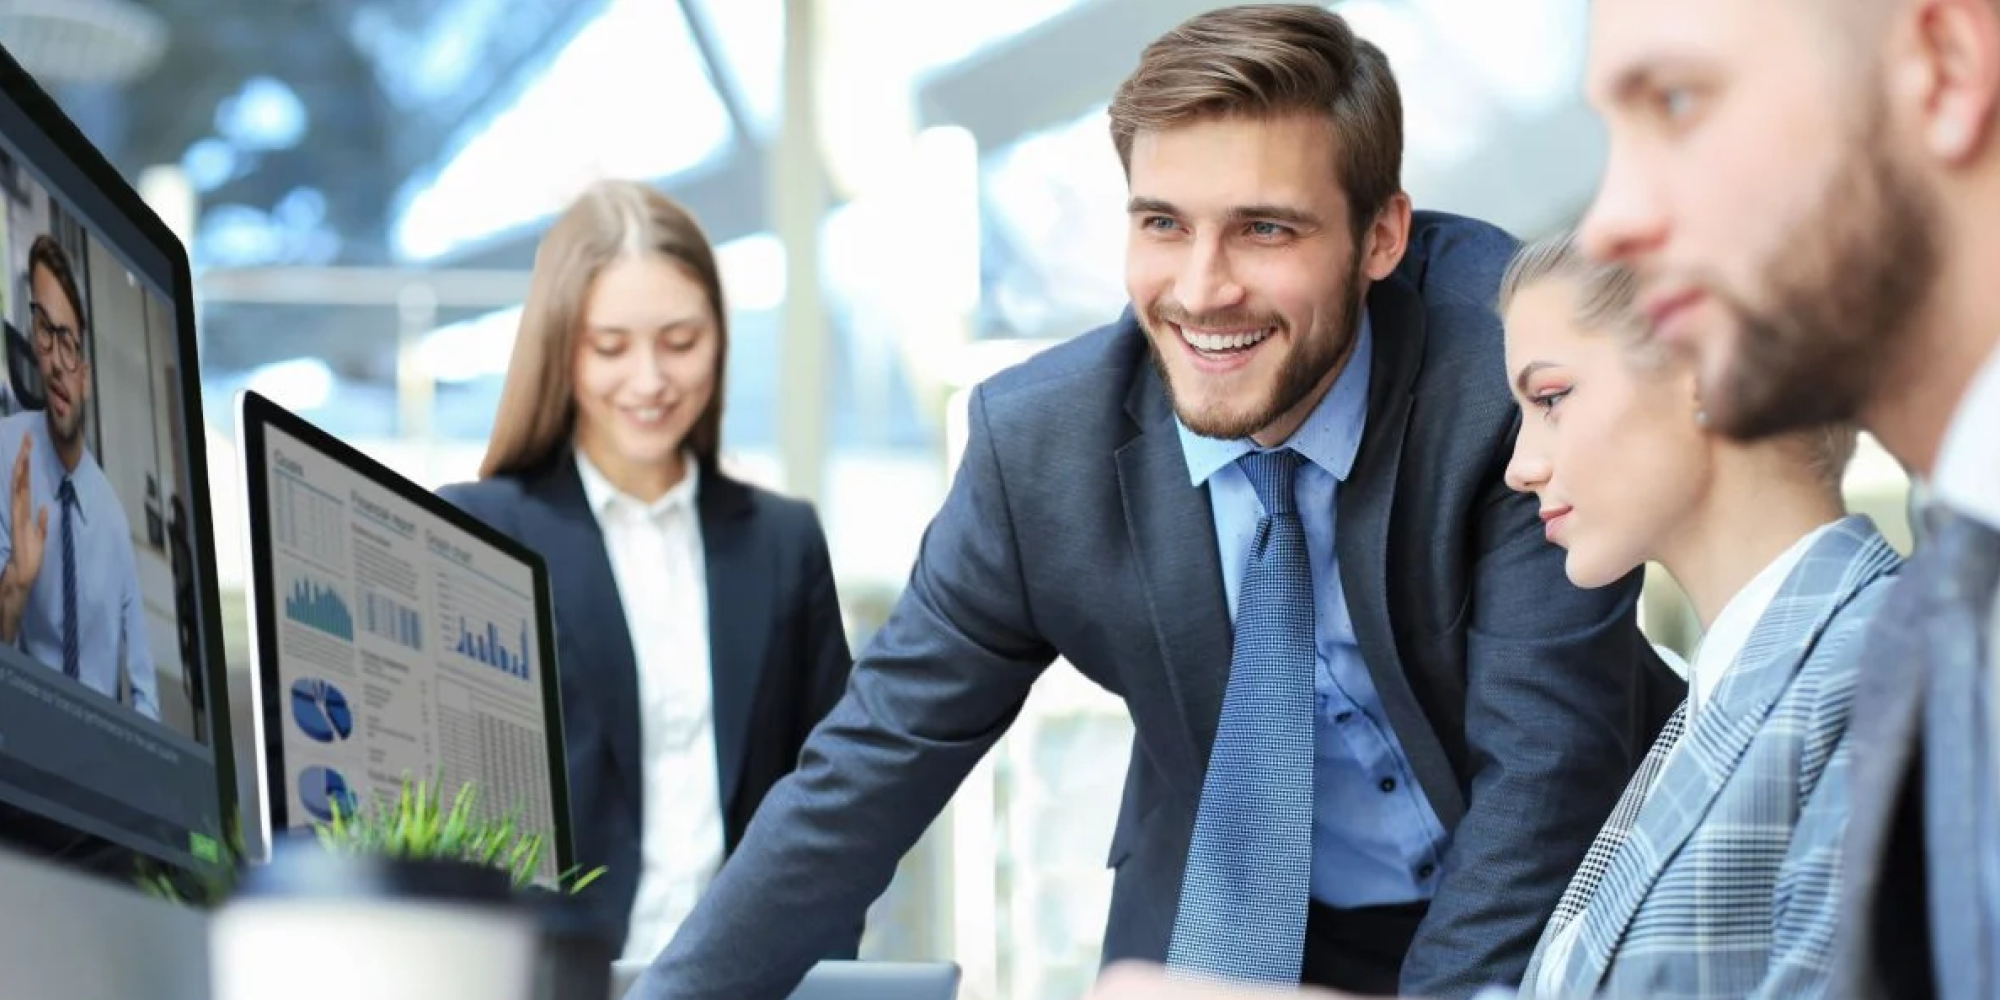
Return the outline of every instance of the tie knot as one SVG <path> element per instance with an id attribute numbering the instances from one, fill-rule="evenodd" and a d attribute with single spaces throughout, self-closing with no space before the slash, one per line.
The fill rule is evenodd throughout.
<path id="1" fill-rule="evenodd" d="M 1277 450 L 1253 452 L 1242 457 L 1238 462 L 1250 481 L 1267 516 L 1295 513 L 1294 484 L 1295 474 L 1302 457 L 1290 448 L 1282 448 Z"/>
<path id="2" fill-rule="evenodd" d="M 69 505 L 74 505 L 77 500 L 73 480 L 66 477 L 61 482 L 58 488 L 57 495 L 60 502 Z"/>

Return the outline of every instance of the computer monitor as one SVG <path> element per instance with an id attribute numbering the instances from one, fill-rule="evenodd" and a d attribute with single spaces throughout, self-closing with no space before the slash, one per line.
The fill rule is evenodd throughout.
<path id="1" fill-rule="evenodd" d="M 238 425 L 246 465 L 257 680 L 256 738 L 264 753 L 265 827 L 276 837 L 324 823 L 376 799 L 393 801 L 406 779 L 437 782 L 447 805 L 466 781 L 475 782 L 475 800 L 492 818 L 511 818 L 546 844 L 536 880 L 550 886 L 573 862 L 551 594 L 545 565 L 537 555 L 259 394 L 245 391 L 240 397 Z"/>
<path id="2" fill-rule="evenodd" d="M 0 351 L 7 375 L 0 383 L 0 669 L 0 840 L 44 857 L 55 855 L 131 883 L 141 860 L 172 874 L 223 859 L 235 797 L 199 385 L 194 302 L 188 257 L 180 242 L 10 55 L 0 50 Z"/>

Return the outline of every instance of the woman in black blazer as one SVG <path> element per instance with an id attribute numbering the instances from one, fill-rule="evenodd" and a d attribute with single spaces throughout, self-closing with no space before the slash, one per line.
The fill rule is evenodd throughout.
<path id="1" fill-rule="evenodd" d="M 564 720 L 578 861 L 608 870 L 588 892 L 607 933 L 624 957 L 650 960 L 664 945 L 737 843 L 765 794 L 794 768 L 807 735 L 843 693 L 851 663 L 823 532 L 812 507 L 731 479 L 717 464 L 728 319 L 713 250 L 693 217 L 665 196 L 639 183 L 605 182 L 592 187 L 556 221 L 538 249 L 531 284 L 479 482 L 444 487 L 440 495 L 543 555 L 555 593 Z"/>

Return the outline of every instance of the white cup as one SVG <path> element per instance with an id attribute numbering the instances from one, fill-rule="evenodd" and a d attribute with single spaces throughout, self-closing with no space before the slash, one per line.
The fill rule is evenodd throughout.
<path id="1" fill-rule="evenodd" d="M 533 1000 L 539 938 L 533 914 L 507 897 L 505 877 L 489 879 L 482 869 L 324 856 L 316 861 L 297 856 L 276 861 L 261 882 L 254 873 L 238 896 L 216 913 L 210 927 L 211 976 L 214 1000 Z"/>

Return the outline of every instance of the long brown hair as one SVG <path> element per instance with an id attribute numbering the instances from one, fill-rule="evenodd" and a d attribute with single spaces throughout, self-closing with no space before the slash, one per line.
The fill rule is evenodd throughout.
<path id="1" fill-rule="evenodd" d="M 707 294 L 718 339 L 713 395 L 689 432 L 685 445 L 702 465 L 713 469 L 718 458 L 728 343 L 727 316 L 719 271 L 708 237 L 690 213 L 671 198 L 640 182 L 612 180 L 594 183 L 559 216 L 538 246 L 528 292 L 487 449 L 479 471 L 480 478 L 526 474 L 543 468 L 570 444 L 575 420 L 573 364 L 589 292 L 600 273 L 615 260 L 639 254 L 658 254 L 681 266 Z"/>

